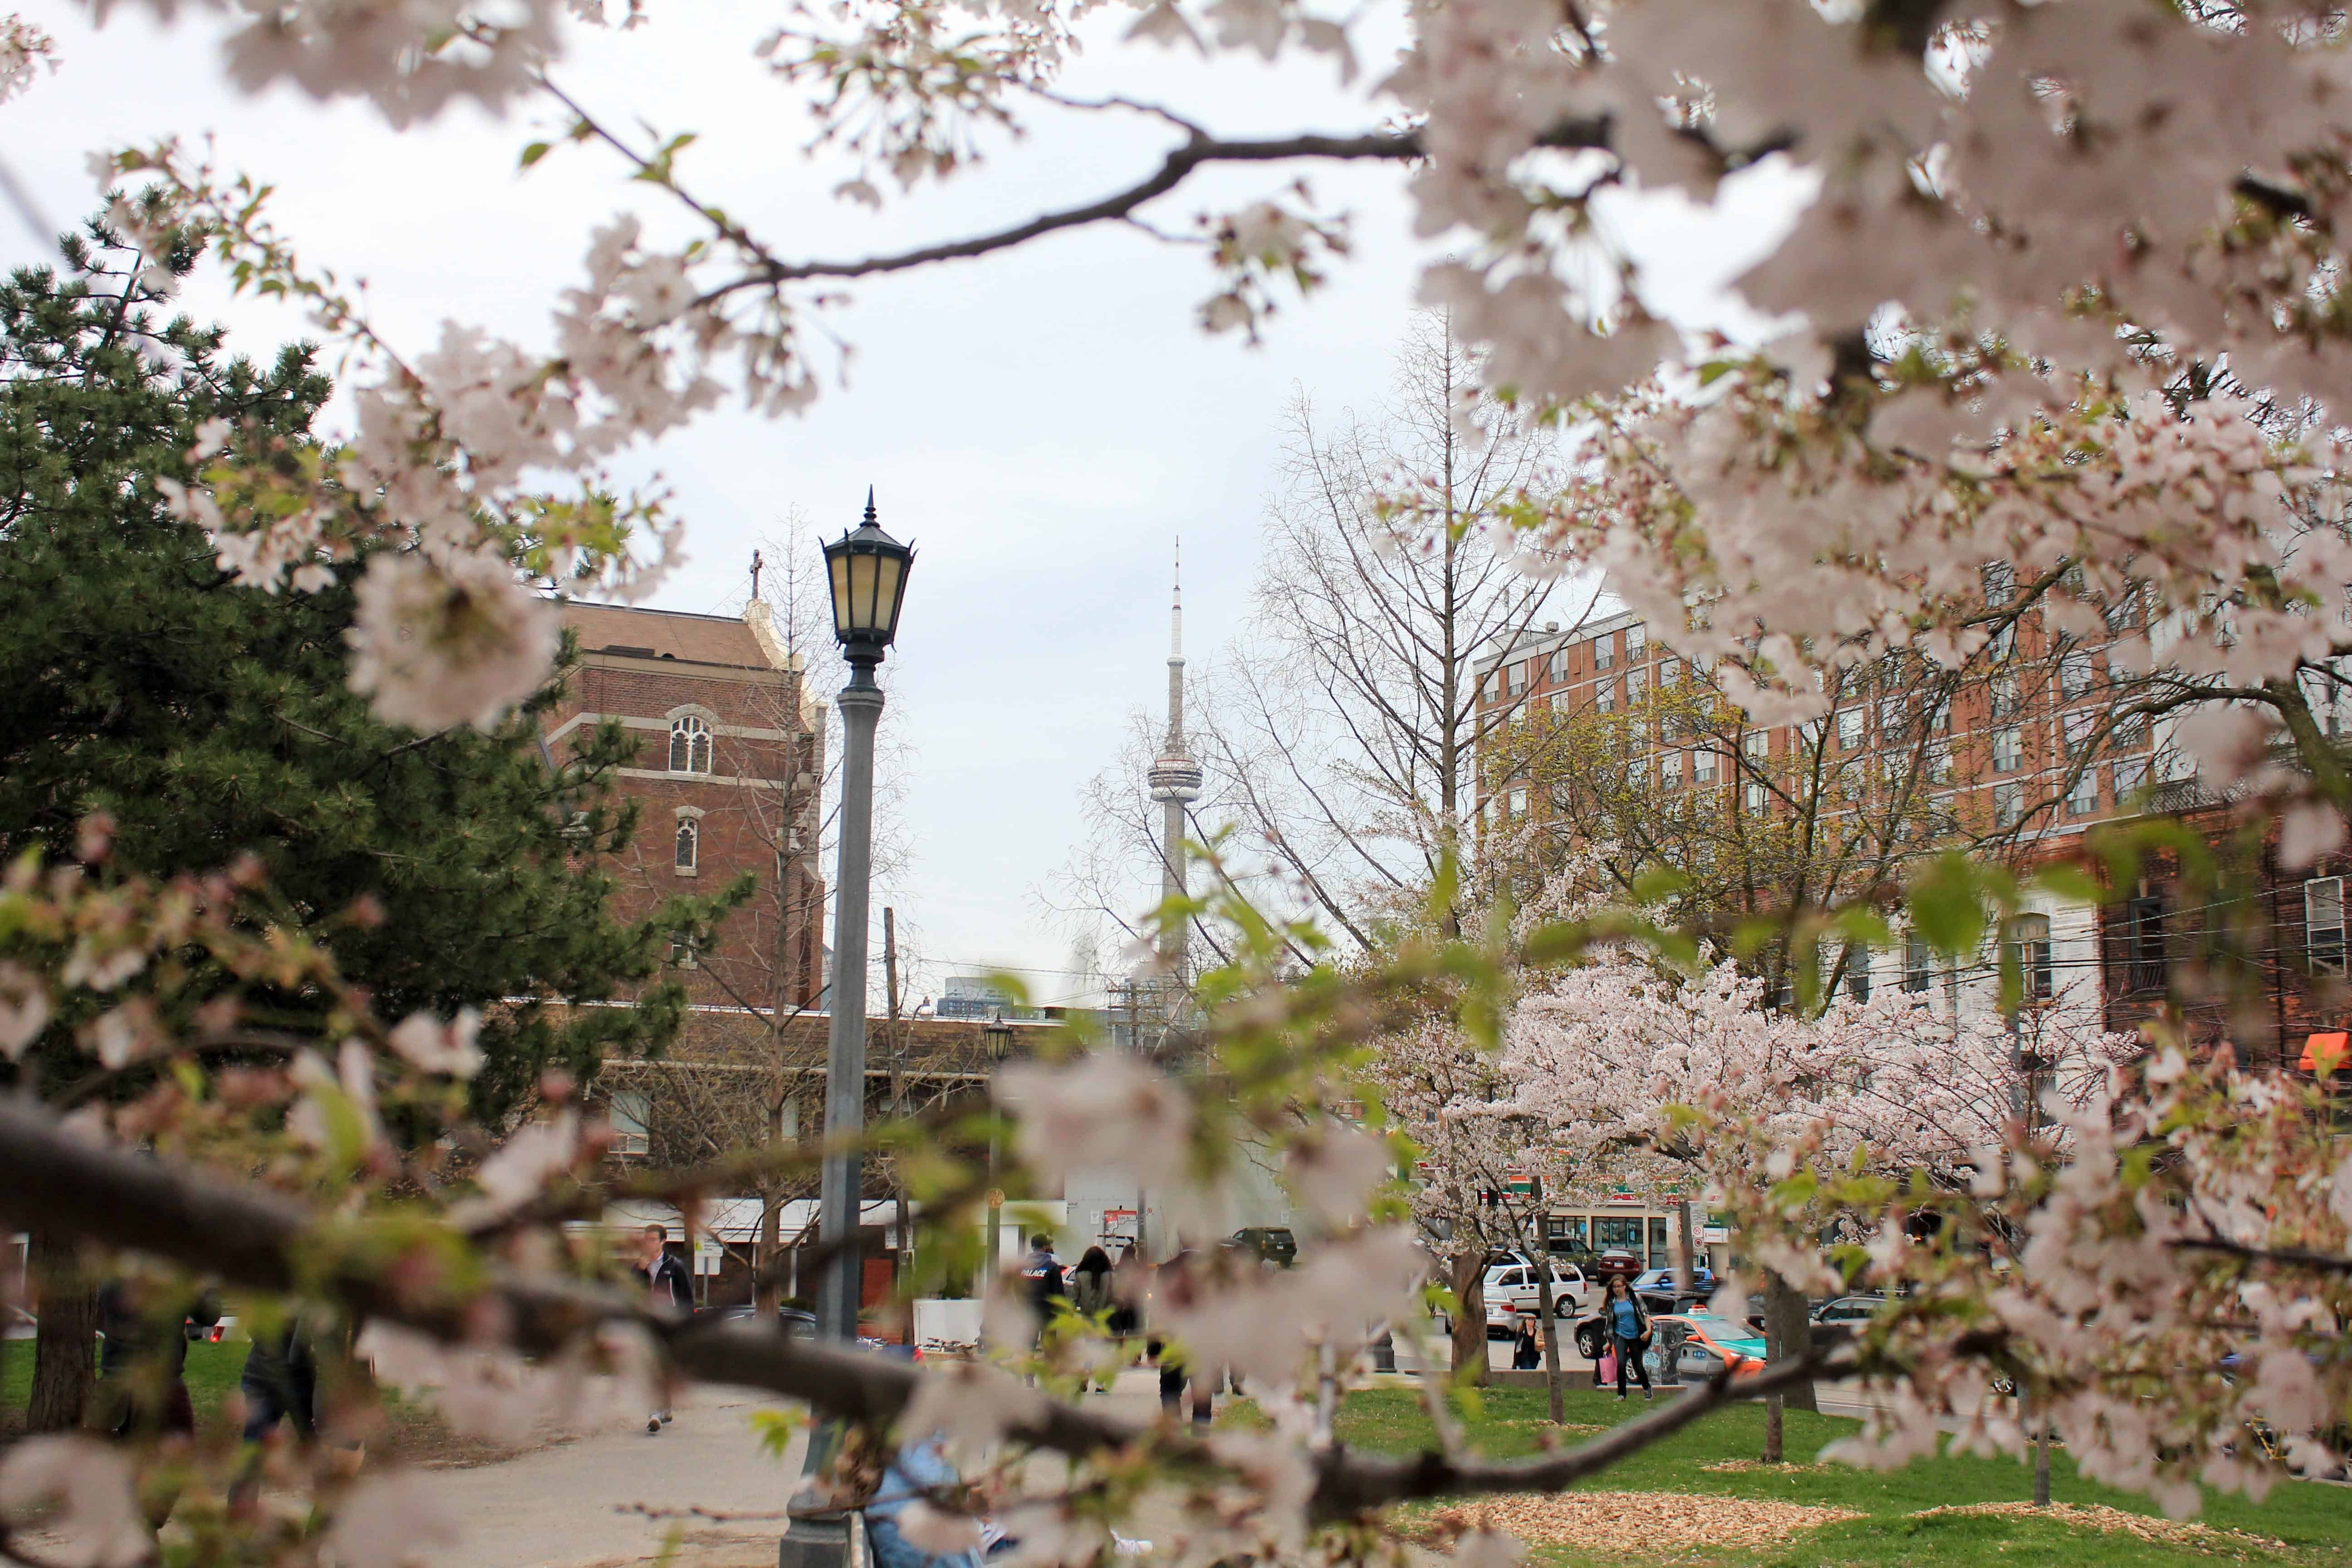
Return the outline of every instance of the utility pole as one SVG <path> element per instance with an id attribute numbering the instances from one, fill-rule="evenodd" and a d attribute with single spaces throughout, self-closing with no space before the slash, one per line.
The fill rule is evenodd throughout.
<path id="1" fill-rule="evenodd" d="M 899 1019 L 900 994 L 895 932 L 895 910 L 887 906 L 883 912 L 887 1027 L 892 1046 L 891 1120 L 902 1120 L 906 1113 L 906 1044 Z M 907 1188 L 894 1163 L 895 1225 L 897 1275 L 901 1283 L 908 1278 L 911 1236 Z"/>

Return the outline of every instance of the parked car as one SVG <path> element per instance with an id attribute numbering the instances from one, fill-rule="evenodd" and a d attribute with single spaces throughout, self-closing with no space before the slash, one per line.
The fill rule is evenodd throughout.
<path id="1" fill-rule="evenodd" d="M 777 1310 L 778 1324 L 788 1338 L 797 1340 L 813 1340 L 817 1338 L 817 1320 L 813 1313 L 799 1308 L 781 1306 Z M 748 1303 L 701 1308 L 695 1314 L 698 1321 L 735 1321 L 754 1320 L 757 1309 Z"/>
<path id="2" fill-rule="evenodd" d="M 1597 1257 L 1591 1270 L 1604 1289 L 1609 1279 L 1622 1275 L 1630 1280 L 1643 1273 L 1646 1266 L 1641 1256 L 1627 1248 L 1612 1247 L 1602 1251 Z"/>
<path id="3" fill-rule="evenodd" d="M 1286 1227 L 1245 1227 L 1234 1233 L 1226 1245 L 1255 1256 L 1264 1263 L 1286 1269 L 1295 1264 L 1297 1253 L 1296 1239 L 1291 1230 Z"/>
<path id="4" fill-rule="evenodd" d="M 1516 1331 L 1518 1316 L 1540 1314 L 1541 1263 L 1526 1258 L 1487 1268 L 1482 1288 L 1490 1338 L 1499 1331 L 1505 1337 Z M 1602 1287 L 1575 1264 L 1555 1258 L 1549 1262 L 1555 1318 L 1571 1320 L 1591 1312 Z"/>
<path id="5" fill-rule="evenodd" d="M 1879 1293 L 1870 1292 L 1829 1299 L 1814 1305 L 1809 1315 L 1813 1323 L 1857 1327 L 1877 1314 L 1885 1305 L 1885 1298 Z"/>
<path id="6" fill-rule="evenodd" d="M 200 1323 L 193 1318 L 184 1320 L 183 1327 L 185 1338 L 192 1342 L 221 1343 L 229 1339 L 238 1321 L 233 1314 L 222 1314 L 210 1324 Z"/>
<path id="7" fill-rule="evenodd" d="M 1709 1268 L 1696 1265 L 1692 1271 L 1693 1289 L 1683 1292 L 1679 1269 L 1664 1268 L 1647 1270 L 1632 1280 L 1633 1290 L 1652 1312 L 1675 1313 L 1704 1305 L 1713 1297 L 1718 1283 Z"/>

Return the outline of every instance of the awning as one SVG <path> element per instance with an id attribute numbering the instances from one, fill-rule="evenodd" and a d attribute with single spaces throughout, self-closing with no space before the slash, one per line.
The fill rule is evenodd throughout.
<path id="1" fill-rule="evenodd" d="M 2299 1068 L 2324 1079 L 2345 1063 L 2348 1055 L 2352 1055 L 2352 1032 L 2312 1033 L 2307 1037 L 2298 1064 Z"/>

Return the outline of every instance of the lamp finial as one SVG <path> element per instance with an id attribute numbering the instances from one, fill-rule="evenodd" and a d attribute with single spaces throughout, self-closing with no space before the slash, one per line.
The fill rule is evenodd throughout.
<path id="1" fill-rule="evenodd" d="M 864 523 L 869 526 L 876 525 L 877 520 L 874 488 L 870 485 L 865 511 Z"/>

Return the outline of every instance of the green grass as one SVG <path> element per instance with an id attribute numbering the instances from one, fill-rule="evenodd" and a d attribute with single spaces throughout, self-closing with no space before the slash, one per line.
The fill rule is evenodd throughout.
<path id="1" fill-rule="evenodd" d="M 1952 1568 L 2012 1561 L 2056 1568 L 2167 1568 L 2228 1559 L 2281 1563 L 2342 1562 L 2352 1552 L 2352 1489 L 2308 1483 L 2282 1482 L 2261 1505 L 2210 1492 L 2199 1521 L 2284 1541 L 2285 1553 L 2232 1543 L 2215 1552 L 2158 1543 L 2051 1521 L 2001 1517 L 1909 1517 L 1936 1506 L 2030 1500 L 2032 1470 L 2011 1460 L 1955 1457 L 1918 1462 L 1891 1475 L 1843 1467 L 1714 1472 L 1701 1467 L 1723 1460 L 1755 1460 L 1762 1452 L 1764 1411 L 1741 1404 L 1716 1413 L 1583 1484 L 1582 1489 L 1656 1491 L 1783 1500 L 1853 1510 L 1868 1517 L 1801 1533 L 1779 1550 L 1661 1555 L 1652 1561 L 1778 1568 Z M 1389 1387 L 1358 1392 L 1340 1410 L 1337 1435 L 1352 1446 L 1393 1452 L 1422 1448 L 1433 1441 L 1431 1426 L 1415 1390 Z M 1473 1445 L 1489 1456 L 1507 1457 L 1537 1451 L 1548 1405 L 1540 1389 L 1483 1390 L 1467 1429 Z M 2159 1516 L 2148 1500 L 2083 1480 L 2061 1448 L 2053 1452 L 2052 1500 Z M 1823 1445 L 1857 1428 L 1853 1420 L 1792 1411 L 1786 1415 L 1783 1452 L 1799 1466 L 1811 1463 Z M 1603 1427 L 1652 1407 L 1585 1388 L 1567 1391 L 1566 1421 Z M 1626 1557 L 1542 1546 L 1531 1557 L 1558 1568 L 1632 1568 Z M 1570 1431 L 1562 1440 L 1572 1445 L 1591 1434 Z"/>
<path id="2" fill-rule="evenodd" d="M 227 1394 L 236 1388 L 249 1345 L 240 1339 L 221 1343 L 195 1342 L 189 1344 L 184 1376 L 200 1428 L 220 1419 L 222 1405 Z M 29 1395 L 34 1352 L 32 1340 L 0 1341 L 0 1426 L 13 1426 L 21 1421 Z"/>

